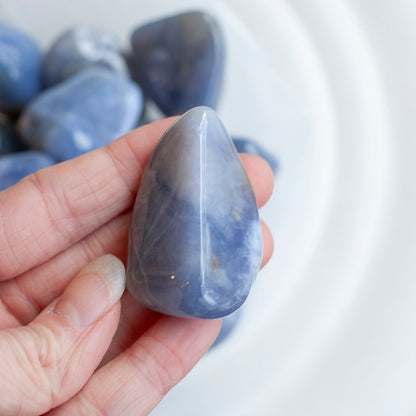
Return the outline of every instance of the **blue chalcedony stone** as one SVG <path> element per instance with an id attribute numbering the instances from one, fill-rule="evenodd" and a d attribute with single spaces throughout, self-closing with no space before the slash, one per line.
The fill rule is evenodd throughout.
<path id="1" fill-rule="evenodd" d="M 31 148 L 44 150 L 54 157 L 58 161 L 69 159 L 94 149 L 106 145 L 135 127 L 142 111 L 143 97 L 140 89 L 134 82 L 111 71 L 100 68 L 91 68 L 80 72 L 69 79 L 47 90 L 34 99 L 25 109 L 17 124 L 23 138 Z"/>
<path id="2" fill-rule="evenodd" d="M 277 158 L 273 154 L 268 151 L 257 142 L 251 139 L 243 138 L 237 138 L 233 137 L 233 141 L 236 148 L 239 153 L 247 153 L 257 155 L 265 159 L 271 168 L 274 174 L 276 174 L 278 170 L 279 164 Z"/>
<path id="3" fill-rule="evenodd" d="M 0 156 L 3 155 L 14 152 L 24 150 L 25 146 L 18 135 L 14 125 L 4 116 L 0 115 Z"/>
<path id="4" fill-rule="evenodd" d="M 128 70 L 127 65 L 116 39 L 109 33 L 105 31 L 86 26 L 77 26 L 67 31 L 57 38 L 46 54 L 43 63 L 43 80 L 45 85 L 49 87 L 62 81 L 72 76 L 76 73 L 82 70 L 93 66 L 97 66 L 113 70 L 121 75 L 128 76 Z"/>
<path id="5" fill-rule="evenodd" d="M 183 317 L 206 318 L 219 318 L 230 314 L 242 305 L 247 296 L 260 265 L 262 254 L 262 239 L 258 211 L 253 190 L 230 137 L 215 112 L 207 107 L 197 107 L 187 112 L 165 133 L 149 158 L 139 188 L 130 229 L 127 280 L 128 289 L 134 298 L 145 306 L 163 313 Z"/>
<path id="6" fill-rule="evenodd" d="M 21 31 L 4 24 L 0 22 L 0 111 L 13 111 L 22 107 L 33 97 L 39 92 L 41 83 L 40 79 L 41 65 L 41 54 L 39 49 L 35 43 L 31 38 Z"/>
<path id="7" fill-rule="evenodd" d="M 154 22 L 138 28 L 134 31 L 131 38 L 132 48 L 131 64 L 133 77 L 137 81 L 144 91 L 160 108 L 167 116 L 181 114 L 195 106 L 208 106 L 215 108 L 218 101 L 222 84 L 224 68 L 224 43 L 222 33 L 218 24 L 210 15 L 200 12 L 188 12 Z"/>
<path id="8" fill-rule="evenodd" d="M 215 341 L 211 347 L 212 348 L 214 348 L 220 344 L 227 339 L 230 334 L 232 333 L 235 328 L 241 317 L 242 311 L 245 308 L 240 308 L 236 310 L 236 311 L 222 319 L 222 324 L 221 329 Z"/>
<path id="9" fill-rule="evenodd" d="M 3 190 L 17 183 L 20 179 L 41 169 L 52 165 L 56 163 L 48 154 L 36 151 L 24 151 L 13 153 L 0 157 L 0 190 Z"/>

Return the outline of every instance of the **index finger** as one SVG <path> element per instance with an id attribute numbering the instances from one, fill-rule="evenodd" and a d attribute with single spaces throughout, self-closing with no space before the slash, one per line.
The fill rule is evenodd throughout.
<path id="1" fill-rule="evenodd" d="M 13 277 L 46 260 L 85 237 L 93 231 L 127 209 L 134 201 L 139 179 L 144 168 L 145 163 L 156 142 L 174 120 L 169 118 L 144 126 L 129 133 L 107 146 L 76 158 L 39 171 L 25 178 L 16 185 L 0 193 L 0 280 Z"/>
<path id="2" fill-rule="evenodd" d="M 175 119 L 169 118 L 141 127 L 116 140 L 109 145 L 79 157 L 40 171 L 27 177 L 16 185 L 0 193 L 0 281 L 14 277 L 48 260 L 67 248 L 73 245 L 131 207 L 134 202 L 139 182 L 147 159 L 159 138 Z M 264 204 L 271 193 L 273 177 L 267 164 L 254 156 L 243 155 L 242 159 L 253 185 L 259 205 Z"/>

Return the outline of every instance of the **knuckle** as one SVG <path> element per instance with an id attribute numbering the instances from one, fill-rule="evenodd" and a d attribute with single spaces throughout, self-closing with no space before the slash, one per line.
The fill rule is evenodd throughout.
<path id="1" fill-rule="evenodd" d="M 41 392 L 45 400 L 51 407 L 59 396 L 64 381 L 66 370 L 66 364 L 62 361 L 67 359 L 62 347 L 63 334 L 57 333 L 62 330 L 58 327 L 53 328 L 36 322 L 33 322 L 24 328 L 20 342 L 23 367 L 27 379 L 36 392 Z"/>
<path id="2" fill-rule="evenodd" d="M 48 375 L 56 371 L 56 367 L 58 363 L 58 359 L 60 355 L 58 350 L 60 346 L 57 340 L 60 336 L 55 333 L 57 332 L 46 326 L 33 323 L 28 328 L 32 333 L 33 342 L 36 347 L 32 356 L 33 366 L 38 368 L 40 371 L 44 372 Z"/>

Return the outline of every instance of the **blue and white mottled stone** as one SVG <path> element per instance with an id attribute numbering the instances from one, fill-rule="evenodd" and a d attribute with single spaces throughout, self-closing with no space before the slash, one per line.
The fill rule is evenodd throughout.
<path id="1" fill-rule="evenodd" d="M 40 91 L 41 85 L 40 72 L 41 74 L 41 54 L 39 48 L 31 38 L 21 31 L 4 24 L 0 22 L 0 111 L 14 111 L 19 109 L 23 106 Z"/>
<path id="2" fill-rule="evenodd" d="M 165 133 L 149 158 L 139 188 L 130 229 L 127 280 L 128 289 L 136 300 L 149 308 L 174 316 L 200 318 L 219 318 L 230 314 L 240 307 L 246 298 L 259 268 L 262 256 L 262 238 L 258 211 L 253 190 L 230 137 L 215 112 L 207 107 L 197 107 L 187 112 Z"/>
<path id="3" fill-rule="evenodd" d="M 222 33 L 219 26 L 214 18 L 206 13 L 200 12 L 188 12 L 159 20 L 137 28 L 131 36 L 132 51 L 131 62 L 131 69 L 133 77 L 143 89 L 146 95 L 150 97 L 167 116 L 181 114 L 193 107 L 202 105 L 215 108 L 219 99 L 223 77 L 225 59 L 224 42 Z"/>
<path id="4" fill-rule="evenodd" d="M 59 161 L 69 159 L 105 145 L 129 131 L 135 127 L 142 111 L 143 103 L 143 97 L 140 89 L 134 82 L 111 71 L 100 68 L 90 68 L 79 73 L 60 84 L 47 90 L 34 99 L 25 109 L 18 123 L 18 127 L 23 138 L 31 148 L 43 150 L 47 152 Z"/>
<path id="5" fill-rule="evenodd" d="M 239 153 L 247 153 L 257 155 L 263 158 L 268 163 L 272 170 L 275 175 L 278 171 L 279 165 L 277 158 L 273 154 L 268 151 L 257 142 L 251 139 L 237 137 L 233 137 L 233 141 L 236 148 Z"/>
<path id="6" fill-rule="evenodd" d="M 24 177 L 41 169 L 55 164 L 56 162 L 49 155 L 42 152 L 34 151 L 23 151 L 19 152 L 13 153 L 0 157 L 0 190 L 3 190 L 15 184 Z"/>
<path id="7" fill-rule="evenodd" d="M 69 78 L 78 72 L 87 68 L 95 66 L 112 70 L 121 75 L 128 76 L 128 67 L 117 41 L 112 34 L 105 31 L 86 26 L 77 26 L 67 31 L 57 38 L 46 54 L 43 63 L 43 81 L 46 86 L 49 87 Z"/>

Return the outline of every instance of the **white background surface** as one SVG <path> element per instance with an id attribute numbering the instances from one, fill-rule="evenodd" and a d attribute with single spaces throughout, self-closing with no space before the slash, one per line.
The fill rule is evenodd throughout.
<path id="1" fill-rule="evenodd" d="M 208 7 L 204 1 L 106 1 L 79 0 L 55 1 L 0 0 L 0 18 L 31 32 L 45 48 L 54 36 L 74 23 L 88 23 L 111 30 L 126 44 L 131 29 L 147 20 L 192 7 L 209 9 L 216 15 L 225 31 L 228 53 L 226 82 L 219 112 L 230 133 L 249 136 L 260 141 L 278 156 L 281 166 L 272 200 L 262 213 L 272 229 L 276 240 L 274 257 L 259 276 L 246 305 L 242 321 L 228 341 L 205 357 L 184 381 L 174 388 L 152 415 L 210 416 L 385 415 L 416 415 L 416 167 L 416 105 L 416 3 L 412 0 L 362 0 L 212 1 Z"/>

